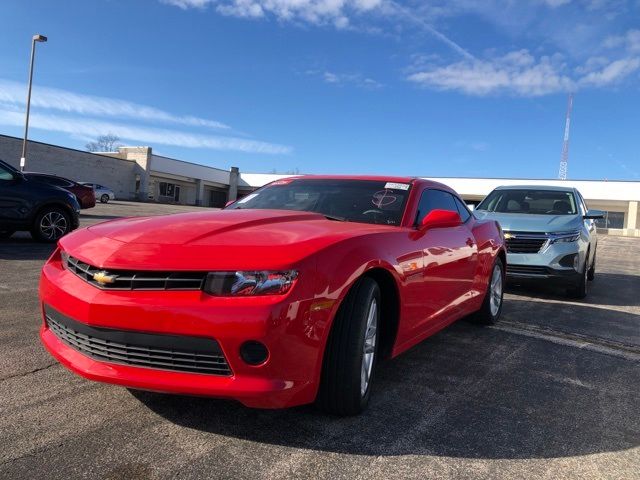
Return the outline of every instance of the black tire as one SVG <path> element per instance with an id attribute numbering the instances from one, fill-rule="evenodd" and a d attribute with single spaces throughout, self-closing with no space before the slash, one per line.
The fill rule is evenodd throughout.
<path id="1" fill-rule="evenodd" d="M 72 230 L 72 226 L 70 217 L 68 213 L 59 207 L 52 206 L 43 208 L 36 216 L 31 230 L 31 234 L 33 238 L 39 241 L 49 243 L 54 243 Z M 47 225 L 51 225 L 49 228 Z"/>
<path id="2" fill-rule="evenodd" d="M 376 325 L 376 332 L 380 332 L 380 314 L 381 298 L 379 285 L 373 279 L 364 277 L 354 285 L 340 307 L 332 326 L 325 350 L 319 390 L 316 400 L 317 407 L 328 413 L 343 416 L 359 414 L 365 409 L 369 401 L 379 347 L 378 334 L 374 332 L 373 343 L 368 346 L 374 352 L 369 370 L 368 382 L 364 383 L 362 379 L 365 341 L 368 317 L 374 301 L 376 306 L 374 314 Z"/>
<path id="3" fill-rule="evenodd" d="M 105 194 L 103 194 L 100 198 L 100 202 L 103 203 L 108 203 L 109 199 L 109 195 Z"/>
<path id="4" fill-rule="evenodd" d="M 504 288 L 506 281 L 504 264 L 501 258 L 497 257 L 492 268 L 486 293 L 481 308 L 471 317 L 475 322 L 484 325 L 493 325 L 498 321 L 502 311 L 503 306 Z M 494 275 L 497 275 L 500 280 L 498 293 L 494 296 L 494 286 L 497 290 L 498 285 L 494 285 Z M 499 303 L 496 310 L 495 307 L 499 296 Z"/>
<path id="5" fill-rule="evenodd" d="M 0 239 L 5 239 L 11 237 L 15 232 L 15 230 L 0 230 Z"/>
<path id="6" fill-rule="evenodd" d="M 587 293 L 587 288 L 589 273 L 589 269 L 587 265 L 587 260 L 585 260 L 585 264 L 582 271 L 570 287 L 566 290 L 569 297 L 577 299 L 582 299 L 586 297 Z M 588 259 L 588 252 L 587 257 Z"/>
<path id="7" fill-rule="evenodd" d="M 594 252 L 594 254 L 592 262 L 590 267 L 587 273 L 587 280 L 592 282 L 595 278 L 596 266 L 596 253 L 598 252 Z"/>

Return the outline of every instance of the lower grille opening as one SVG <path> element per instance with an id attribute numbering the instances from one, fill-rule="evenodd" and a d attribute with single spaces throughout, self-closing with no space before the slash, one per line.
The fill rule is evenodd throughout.
<path id="1" fill-rule="evenodd" d="M 507 274 L 516 274 L 539 275 L 547 275 L 548 271 L 547 267 L 543 266 L 519 265 L 507 264 Z"/>
<path id="2" fill-rule="evenodd" d="M 208 338 L 160 334 L 153 334 L 91 326 L 76 321 L 45 305 L 46 323 L 50 330 L 64 343 L 83 354 L 100 361 L 165 370 L 228 376 L 232 373 L 217 340 Z"/>

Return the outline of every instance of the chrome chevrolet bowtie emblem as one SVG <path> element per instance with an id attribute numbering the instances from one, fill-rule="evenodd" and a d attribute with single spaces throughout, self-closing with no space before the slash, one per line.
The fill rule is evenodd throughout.
<path id="1" fill-rule="evenodd" d="M 99 271 L 93 275 L 93 280 L 102 285 L 105 285 L 114 283 L 117 277 L 116 275 L 111 275 L 107 273 L 109 272 L 103 271 Z"/>
<path id="2" fill-rule="evenodd" d="M 504 238 L 507 239 L 511 239 L 515 237 L 515 235 L 511 233 L 507 232 L 504 233 Z"/>

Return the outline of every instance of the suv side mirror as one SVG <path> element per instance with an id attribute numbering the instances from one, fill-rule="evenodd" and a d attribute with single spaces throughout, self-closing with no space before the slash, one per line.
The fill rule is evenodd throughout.
<path id="1" fill-rule="evenodd" d="M 600 210 L 589 209 L 586 213 L 583 218 L 586 219 L 594 219 L 592 220 L 600 219 L 604 218 L 604 212 Z"/>
<path id="2" fill-rule="evenodd" d="M 462 223 L 461 217 L 457 211 L 439 209 L 435 209 L 423 218 L 420 227 L 421 229 L 432 228 L 442 228 L 453 227 L 461 225 Z"/>

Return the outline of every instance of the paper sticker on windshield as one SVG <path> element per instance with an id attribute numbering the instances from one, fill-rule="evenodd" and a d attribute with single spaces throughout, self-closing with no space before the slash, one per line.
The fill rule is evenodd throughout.
<path id="1" fill-rule="evenodd" d="M 240 204 L 245 203 L 251 200 L 257 196 L 259 195 L 257 193 L 254 193 L 247 195 L 236 202 Z"/>
<path id="2" fill-rule="evenodd" d="M 410 185 L 408 184 L 401 183 L 387 182 L 384 187 L 386 189 L 407 190 L 409 189 Z"/>

